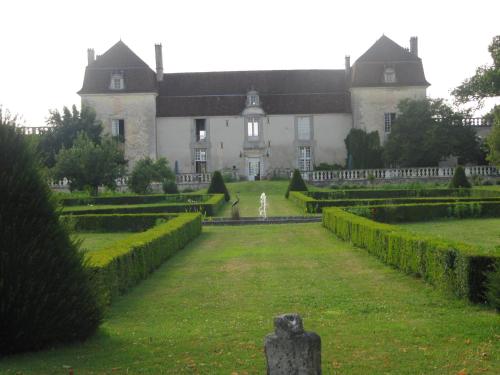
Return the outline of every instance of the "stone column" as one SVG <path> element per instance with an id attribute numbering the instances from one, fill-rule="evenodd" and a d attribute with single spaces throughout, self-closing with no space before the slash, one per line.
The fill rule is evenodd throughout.
<path id="1" fill-rule="evenodd" d="M 303 326 L 301 317 L 297 314 L 285 314 L 274 317 L 275 333 L 267 335 L 265 339 L 265 352 L 267 363 L 267 375 L 321 375 L 321 341 L 320 336 L 313 332 L 305 332 Z"/>

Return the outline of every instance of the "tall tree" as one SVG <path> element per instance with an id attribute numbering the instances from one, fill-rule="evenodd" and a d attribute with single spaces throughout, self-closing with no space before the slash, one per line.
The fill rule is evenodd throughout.
<path id="1" fill-rule="evenodd" d="M 90 140 L 95 143 L 100 143 L 100 139 L 102 131 L 102 125 L 96 118 L 94 110 L 89 107 L 83 106 L 80 112 L 74 104 L 71 109 L 64 107 L 62 113 L 57 110 L 51 110 L 47 123 L 52 129 L 41 136 L 38 144 L 38 148 L 42 156 L 47 167 L 53 167 L 55 163 L 58 152 L 63 148 L 67 149 L 72 147 L 79 133 L 85 133 Z"/>
<path id="2" fill-rule="evenodd" d="M 464 113 L 456 112 L 440 99 L 407 100 L 400 101 L 398 108 L 399 113 L 388 139 L 384 148 L 384 159 L 387 164 L 404 167 L 421 166 L 436 166 L 442 159 L 452 156 L 457 156 L 460 163 L 473 162 L 477 163 L 484 159 L 479 140 L 475 132 L 471 127 L 463 126 Z"/>
<path id="3" fill-rule="evenodd" d="M 124 156 L 123 149 L 117 140 L 107 137 L 103 138 L 100 144 L 95 143 L 88 137 L 86 133 L 80 133 L 71 148 L 62 148 L 56 158 L 56 163 L 53 169 L 53 174 L 56 179 L 68 178 L 71 190 L 81 190 L 88 189 L 92 195 L 96 195 L 98 191 L 98 186 L 103 185 L 113 190 L 116 186 L 116 179 L 124 175 L 126 162 Z"/>
<path id="4" fill-rule="evenodd" d="M 480 107 L 483 103 L 484 99 L 490 97 L 495 97 L 500 95 L 500 35 L 496 35 L 493 39 L 488 49 L 491 55 L 494 64 L 478 67 L 475 75 L 467 79 L 459 86 L 452 91 L 452 94 L 458 103 L 466 103 L 472 101 L 476 101 Z"/>
<path id="5" fill-rule="evenodd" d="M 348 167 L 355 169 L 378 168 L 383 167 L 382 154 L 382 148 L 380 144 L 379 133 L 375 131 L 368 133 L 364 130 L 360 129 L 352 129 L 344 140 L 348 154 L 352 161 Z"/>

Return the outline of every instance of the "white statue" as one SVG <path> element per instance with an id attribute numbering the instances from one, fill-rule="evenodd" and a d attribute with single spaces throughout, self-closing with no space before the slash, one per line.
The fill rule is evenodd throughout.
<path id="1" fill-rule="evenodd" d="M 263 192 L 260 197 L 260 201 L 259 214 L 260 217 L 266 219 L 267 217 L 267 198 L 264 192 Z"/>

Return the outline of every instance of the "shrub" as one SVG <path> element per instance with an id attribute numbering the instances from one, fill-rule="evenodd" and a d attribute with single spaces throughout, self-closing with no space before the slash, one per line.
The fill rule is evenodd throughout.
<path id="1" fill-rule="evenodd" d="M 148 157 L 145 158 L 137 161 L 131 173 L 128 183 L 128 187 L 136 194 L 147 194 L 152 192 L 151 185 L 152 182 L 161 182 L 165 192 L 165 186 L 173 190 L 172 184 L 175 185 L 175 176 L 173 172 L 170 168 L 168 162 L 165 158 L 161 158 L 155 161 Z"/>
<path id="2" fill-rule="evenodd" d="M 224 198 L 226 202 L 230 200 L 230 195 L 225 184 L 222 176 L 220 172 L 219 171 L 215 171 L 212 176 L 211 182 L 207 192 L 209 193 L 207 194 L 224 194 Z"/>
<path id="3" fill-rule="evenodd" d="M 494 266 L 492 270 L 486 274 L 486 279 L 487 279 L 486 283 L 487 287 L 486 296 L 489 303 L 493 307 L 500 313 L 500 260 Z"/>
<path id="4" fill-rule="evenodd" d="M 302 178 L 300 171 L 297 169 L 295 169 L 286 192 L 285 197 L 288 198 L 289 196 L 290 191 L 308 191 L 308 189 L 303 179 Z"/>
<path id="5" fill-rule="evenodd" d="M 465 174 L 465 171 L 463 167 L 459 165 L 455 169 L 453 177 L 451 181 L 450 182 L 450 188 L 469 188 L 472 186 L 471 185 L 467 178 Z"/>
<path id="6" fill-rule="evenodd" d="M 164 180 L 162 184 L 162 188 L 164 193 L 169 194 L 177 194 L 179 193 L 177 185 L 175 181 L 176 180 Z"/>
<path id="7" fill-rule="evenodd" d="M 179 216 L 175 214 L 168 214 L 154 213 L 152 214 L 101 214 L 73 215 L 61 216 L 61 221 L 73 231 L 80 232 L 120 232 L 124 231 L 133 232 L 138 232 L 147 230 L 157 224 L 160 220 L 165 222 Z"/>
<path id="8" fill-rule="evenodd" d="M 50 345 L 84 339 L 88 337 L 95 331 L 102 319 L 102 308 L 95 290 L 90 270 L 85 267 L 83 255 L 60 223 L 47 183 L 41 178 L 34 154 L 23 141 L 23 137 L 10 126 L 4 125 L 0 115 L 0 192 L 2 196 L 0 200 L 0 237 L 2 242 L 0 254 L 0 354 L 42 349 Z"/>

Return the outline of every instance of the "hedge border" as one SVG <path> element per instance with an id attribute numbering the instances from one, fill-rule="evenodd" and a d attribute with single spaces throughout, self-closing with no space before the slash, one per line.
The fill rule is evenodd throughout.
<path id="1" fill-rule="evenodd" d="M 346 211 L 340 208 L 333 207 L 323 210 L 323 225 L 345 241 L 349 241 L 354 245 L 365 249 L 379 258 L 384 262 L 401 270 L 406 273 L 419 276 L 431 284 L 441 289 L 449 290 L 457 296 L 477 303 L 486 301 L 485 292 L 485 273 L 491 270 L 495 261 L 500 260 L 500 256 L 494 255 L 489 256 L 478 254 L 478 249 L 471 245 L 438 239 L 433 237 L 414 234 L 394 225 L 379 223 Z"/>
<path id="2" fill-rule="evenodd" d="M 155 226 L 149 230 L 132 235 L 96 252 L 89 253 L 87 258 L 88 266 L 93 269 L 97 286 L 101 291 L 103 303 L 108 304 L 117 296 L 124 293 L 145 278 L 169 258 L 201 233 L 201 215 L 197 213 L 179 214 L 165 223 Z"/>
<path id="3" fill-rule="evenodd" d="M 225 202 L 223 194 L 212 194 L 209 199 L 204 202 L 198 203 L 186 203 L 152 204 L 113 206 L 109 207 L 104 206 L 64 208 L 62 213 L 65 215 L 110 214 L 128 214 L 151 213 L 179 213 L 200 212 L 209 216 L 214 216 Z"/>
<path id="4" fill-rule="evenodd" d="M 69 228 L 73 232 L 137 232 L 144 231 L 163 221 L 167 221 L 172 219 L 178 217 L 178 214 L 172 214 L 155 213 L 151 214 L 97 214 L 75 215 L 65 215 L 60 217 L 61 222 Z"/>
<path id="5" fill-rule="evenodd" d="M 138 195 L 125 195 L 97 197 L 60 197 L 58 200 L 62 207 L 92 205 L 130 205 L 145 204 L 168 203 L 185 203 L 189 198 L 194 200 L 199 199 L 202 203 L 210 198 L 211 194 L 185 193 L 183 194 L 160 194 Z"/>
<path id="6" fill-rule="evenodd" d="M 377 198 L 355 199 L 339 199 L 329 200 L 323 199 L 321 200 L 313 198 L 301 192 L 290 192 L 290 199 L 307 213 L 321 213 L 323 208 L 328 207 L 366 206 L 377 205 L 377 206 L 388 205 L 396 205 L 417 203 L 421 204 L 442 203 L 462 203 L 484 201 L 500 202 L 500 196 L 496 197 L 461 197 L 457 196 L 439 197 L 395 197 Z"/>

